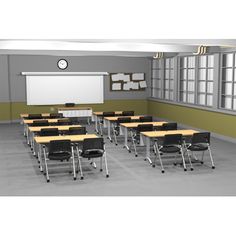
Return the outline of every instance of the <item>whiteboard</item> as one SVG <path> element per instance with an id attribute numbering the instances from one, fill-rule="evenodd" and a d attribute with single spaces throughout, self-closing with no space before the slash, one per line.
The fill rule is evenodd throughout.
<path id="1" fill-rule="evenodd" d="M 49 105 L 70 103 L 83 104 L 96 104 L 104 102 L 104 77 L 101 75 L 66 75 L 60 76 L 44 75 L 40 76 L 28 75 L 26 78 L 26 87 L 27 105 Z"/>

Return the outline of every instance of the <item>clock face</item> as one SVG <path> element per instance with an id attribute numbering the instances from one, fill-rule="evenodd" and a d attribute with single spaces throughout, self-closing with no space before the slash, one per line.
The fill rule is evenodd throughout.
<path id="1" fill-rule="evenodd" d="M 67 68 L 68 66 L 68 62 L 64 59 L 60 59 L 57 64 L 59 69 L 62 69 L 63 70 Z"/>

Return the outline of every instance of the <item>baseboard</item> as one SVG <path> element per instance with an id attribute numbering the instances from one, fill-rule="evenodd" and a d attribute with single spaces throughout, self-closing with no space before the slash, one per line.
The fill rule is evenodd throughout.
<path id="1" fill-rule="evenodd" d="M 230 142 L 236 144 L 236 139 L 231 137 L 225 136 L 217 133 L 211 132 L 211 136 L 215 138 L 220 139 L 224 141 Z M 184 124 L 178 122 L 178 127 L 185 129 L 192 129 L 197 130 L 201 132 L 207 131 L 205 130 L 194 127 Z M 155 117 L 154 120 L 158 121 L 162 121 L 164 120 L 168 122 L 176 122 L 171 120 L 165 119 L 163 119 Z"/>

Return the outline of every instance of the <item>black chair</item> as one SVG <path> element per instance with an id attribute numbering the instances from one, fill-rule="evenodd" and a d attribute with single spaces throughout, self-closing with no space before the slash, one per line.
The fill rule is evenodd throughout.
<path id="1" fill-rule="evenodd" d="M 140 133 L 143 132 L 153 131 L 154 129 L 153 124 L 142 124 L 137 126 L 137 129 L 132 130 L 131 133 L 132 143 L 134 147 L 135 154 L 136 158 L 138 155 L 137 150 L 137 146 L 135 145 L 140 143 Z M 131 152 L 131 146 L 129 149 L 129 152 Z"/>
<path id="2" fill-rule="evenodd" d="M 106 176 L 108 179 L 109 175 L 106 156 L 105 146 L 103 138 L 88 138 L 83 140 L 82 150 L 78 150 L 77 148 L 78 156 L 77 171 L 77 173 L 79 168 L 80 172 L 81 179 L 83 179 L 84 178 L 82 169 L 81 160 L 83 158 L 85 158 L 89 160 L 97 158 L 100 158 L 100 170 L 102 173 L 103 169 L 102 163 L 104 158 L 105 167 L 106 171 Z"/>
<path id="3" fill-rule="evenodd" d="M 28 117 L 28 119 L 42 119 L 42 114 L 29 114 Z"/>
<path id="4" fill-rule="evenodd" d="M 122 114 L 122 116 L 134 116 L 134 111 L 123 111 Z"/>
<path id="5" fill-rule="evenodd" d="M 103 112 L 101 118 L 100 116 L 99 123 L 100 135 L 103 136 L 103 131 L 102 127 L 104 123 L 104 122 L 103 118 L 106 117 L 111 117 L 115 116 L 115 112 L 111 112 L 109 111 L 107 112 Z"/>
<path id="6" fill-rule="evenodd" d="M 72 125 L 76 125 L 80 123 L 79 122 L 78 117 L 69 117 L 69 121 Z"/>
<path id="7" fill-rule="evenodd" d="M 69 166 L 70 164 L 70 159 L 72 162 L 72 167 L 73 175 L 73 179 L 76 180 L 75 163 L 74 156 L 74 152 L 73 147 L 70 140 L 58 140 L 56 141 L 50 141 L 48 148 L 48 152 L 46 151 L 46 147 L 45 145 L 43 146 L 44 158 L 46 177 L 47 182 L 50 182 L 48 167 L 48 161 L 58 161 L 62 162 L 65 161 L 69 162 Z"/>
<path id="8" fill-rule="evenodd" d="M 41 129 L 41 131 L 39 132 L 39 136 L 58 136 L 59 135 L 59 131 L 58 128 L 45 128 Z"/>
<path id="9" fill-rule="evenodd" d="M 215 169 L 215 167 L 212 154 L 211 152 L 210 143 L 210 133 L 208 132 L 201 132 L 199 133 L 194 133 L 191 139 L 189 144 L 186 145 L 188 157 L 189 157 L 191 166 L 191 169 L 193 169 L 192 163 L 191 160 L 191 156 L 194 156 L 194 152 L 202 152 L 201 164 L 205 163 L 203 162 L 205 151 L 208 151 L 211 161 L 212 169 Z M 195 160 L 199 160 L 196 158 L 195 156 Z M 190 155 L 190 151 L 191 153 L 193 155 Z"/>
<path id="10" fill-rule="evenodd" d="M 65 103 L 65 107 L 74 107 L 75 105 L 75 103 Z"/>
<path id="11" fill-rule="evenodd" d="M 119 137 L 120 131 L 120 124 L 123 123 L 130 123 L 132 121 L 130 117 L 118 117 L 116 122 L 113 124 L 112 125 L 112 129 L 115 142 L 115 145 L 118 145 L 117 140 L 118 135 Z"/>
<path id="12" fill-rule="evenodd" d="M 169 134 L 164 136 L 163 144 L 159 146 L 155 140 L 155 145 L 154 145 L 156 153 L 152 166 L 155 167 L 156 163 L 156 159 L 157 155 L 158 155 L 161 167 L 161 172 L 164 173 L 165 171 L 162 163 L 162 159 L 161 156 L 163 156 L 165 154 L 172 154 L 177 153 L 181 155 L 183 163 L 184 171 L 188 170 L 186 168 L 182 145 L 183 143 L 183 139 L 182 134 Z M 176 165 L 176 161 L 174 163 L 174 165 Z M 176 156 L 175 155 L 175 160 L 176 160 Z"/>
<path id="13" fill-rule="evenodd" d="M 140 122 L 152 122 L 153 120 L 152 116 L 141 116 L 139 119 Z"/>
<path id="14" fill-rule="evenodd" d="M 65 133 L 68 135 L 83 135 L 87 133 L 86 128 L 87 127 L 70 127 L 68 131 Z"/>
<path id="15" fill-rule="evenodd" d="M 35 122 L 34 120 L 32 124 L 29 124 L 29 126 L 34 126 L 32 127 L 41 126 L 49 126 L 49 124 L 48 120 L 35 120 Z"/>
<path id="16" fill-rule="evenodd" d="M 61 113 L 51 113 L 50 116 L 51 119 L 62 118 L 63 118 L 63 114 Z"/>
<path id="17" fill-rule="evenodd" d="M 164 123 L 160 128 L 160 130 L 164 131 L 173 130 L 177 130 L 177 123 Z"/>
<path id="18" fill-rule="evenodd" d="M 58 126 L 63 125 L 72 125 L 72 122 L 68 119 L 60 119 L 57 121 L 57 125 L 60 125 Z"/>

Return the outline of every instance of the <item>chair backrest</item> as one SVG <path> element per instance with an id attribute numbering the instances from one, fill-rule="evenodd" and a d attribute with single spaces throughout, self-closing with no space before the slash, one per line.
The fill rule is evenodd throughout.
<path id="1" fill-rule="evenodd" d="M 28 119 L 42 119 L 42 114 L 29 114 L 28 117 Z"/>
<path id="2" fill-rule="evenodd" d="M 123 111 L 122 114 L 122 116 L 134 116 L 134 111 Z"/>
<path id="3" fill-rule="evenodd" d="M 73 123 L 68 119 L 61 119 L 63 120 L 58 120 L 57 124 L 58 122 L 58 125 L 70 125 Z"/>
<path id="4" fill-rule="evenodd" d="M 49 153 L 51 154 L 55 153 L 53 154 L 60 153 L 65 153 L 63 152 L 71 153 L 71 141 L 69 140 L 56 140 L 54 141 L 50 141 L 49 146 Z"/>
<path id="5" fill-rule="evenodd" d="M 79 124 L 78 118 L 76 117 L 69 117 L 69 122 L 70 120 L 71 124 Z"/>
<path id="6" fill-rule="evenodd" d="M 39 134 L 41 136 L 58 136 L 59 134 L 59 132 L 57 128 L 44 128 L 43 130 L 42 128 Z"/>
<path id="7" fill-rule="evenodd" d="M 131 122 L 131 118 L 129 117 L 119 117 L 117 120 L 117 122 L 118 124 L 123 123 L 130 123 Z"/>
<path id="8" fill-rule="evenodd" d="M 165 135 L 164 138 L 163 142 L 163 146 L 177 145 L 181 145 L 183 141 L 182 136 L 182 134 L 167 134 L 169 135 Z"/>
<path id="9" fill-rule="evenodd" d="M 164 123 L 160 129 L 164 131 L 169 130 L 177 130 L 177 123 Z"/>
<path id="10" fill-rule="evenodd" d="M 210 132 L 201 132 L 199 133 L 194 133 L 191 139 L 191 144 L 207 143 L 210 144 Z"/>
<path id="11" fill-rule="evenodd" d="M 143 116 L 139 118 L 139 121 L 142 122 L 152 122 L 153 120 L 152 116 Z"/>
<path id="12" fill-rule="evenodd" d="M 49 124 L 48 120 L 36 120 L 32 122 L 34 123 L 30 125 L 32 126 L 49 126 Z"/>
<path id="13" fill-rule="evenodd" d="M 86 128 L 87 127 L 70 127 L 68 133 L 70 135 L 82 135 L 87 133 Z"/>
<path id="14" fill-rule="evenodd" d="M 83 146 L 82 151 L 85 152 L 87 151 L 85 150 L 104 150 L 104 142 L 103 138 L 86 138 L 88 139 L 84 139 L 83 144 Z"/>
<path id="15" fill-rule="evenodd" d="M 142 125 L 138 125 L 137 128 L 137 133 L 149 131 L 153 131 L 153 124 L 140 124 Z"/>
<path id="16" fill-rule="evenodd" d="M 61 113 L 51 113 L 50 116 L 50 118 L 63 118 L 63 114 Z"/>
<path id="17" fill-rule="evenodd" d="M 110 117 L 115 116 L 115 112 L 103 112 L 103 117 Z"/>
<path id="18" fill-rule="evenodd" d="M 75 105 L 75 103 L 65 103 L 65 107 L 74 107 Z"/>

